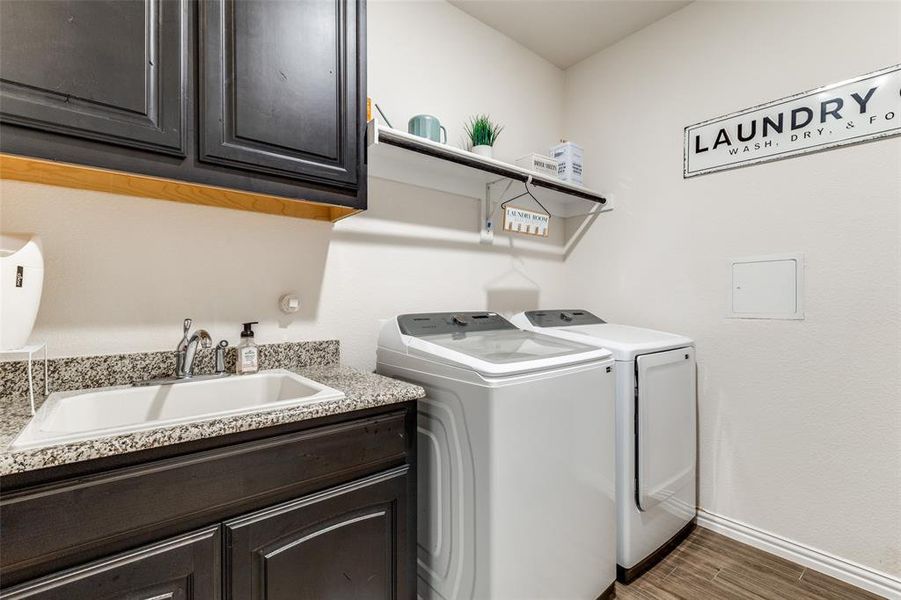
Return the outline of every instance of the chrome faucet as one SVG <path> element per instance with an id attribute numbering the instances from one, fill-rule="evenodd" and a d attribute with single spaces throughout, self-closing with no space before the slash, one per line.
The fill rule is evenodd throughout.
<path id="1" fill-rule="evenodd" d="M 214 361 L 215 373 L 207 375 L 193 375 L 194 361 L 198 347 L 208 348 L 212 347 L 212 340 L 207 331 L 198 328 L 191 336 L 192 319 L 185 319 L 183 337 L 177 346 L 176 363 L 176 373 L 174 377 L 170 376 L 133 382 L 133 386 L 169 385 L 194 381 L 224 378 L 230 375 L 225 369 L 225 351 L 228 345 L 227 340 L 222 340 L 218 345 L 215 352 Z"/>
<path id="2" fill-rule="evenodd" d="M 189 335 L 192 324 L 192 319 L 188 318 L 184 320 L 183 338 L 177 346 L 176 369 L 176 379 L 184 379 L 193 377 L 193 364 L 196 354 L 199 345 L 206 349 L 212 347 L 212 339 L 206 330 L 202 329 L 196 330 L 193 335 Z"/>

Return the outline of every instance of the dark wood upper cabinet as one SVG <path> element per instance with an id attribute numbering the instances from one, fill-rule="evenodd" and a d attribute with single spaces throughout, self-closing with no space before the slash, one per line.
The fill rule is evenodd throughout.
<path id="1" fill-rule="evenodd" d="M 316 495 L 261 511 L 225 524 L 225 543 L 229 568 L 226 574 L 226 600 L 315 600 L 325 598 L 406 598 L 415 596 L 407 569 L 409 563 L 402 558 L 412 551 L 408 546 L 406 530 L 408 482 L 407 468 L 403 467 Z"/>
<path id="2" fill-rule="evenodd" d="M 182 0 L 77 1 L 65 0 L 4 0 L 0 5 L 0 118 L 7 123 L 114 144 L 184 157 L 187 137 L 185 112 L 187 6 Z"/>
<path id="3" fill-rule="evenodd" d="M 260 0 L 211 0 L 200 3 L 200 78 L 202 82 L 200 108 L 200 159 L 237 168 L 354 185 L 357 180 L 361 123 L 358 119 L 357 65 L 357 4 L 340 0 L 299 0 L 292 2 Z"/>
<path id="4" fill-rule="evenodd" d="M 221 545 L 220 527 L 214 526 L 206 529 L 101 560 L 4 591 L 0 596 L 4 600 L 74 600 L 78 599 L 131 600 L 218 600 L 221 596 Z"/>
<path id="5" fill-rule="evenodd" d="M 4 178 L 332 221 L 365 209 L 367 189 L 365 158 L 366 81 L 365 0 L 0 0 L 0 163 Z"/>

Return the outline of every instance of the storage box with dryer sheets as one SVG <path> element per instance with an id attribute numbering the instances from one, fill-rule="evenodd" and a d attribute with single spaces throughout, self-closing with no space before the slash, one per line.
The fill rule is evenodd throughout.
<path id="1" fill-rule="evenodd" d="M 557 145 L 550 148 L 549 155 L 558 161 L 558 176 L 561 180 L 578 185 L 582 185 L 583 150 L 581 146 L 572 142 L 564 141 Z"/>

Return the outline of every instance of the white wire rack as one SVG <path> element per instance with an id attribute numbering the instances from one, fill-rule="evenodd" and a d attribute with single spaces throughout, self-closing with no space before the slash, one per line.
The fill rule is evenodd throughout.
<path id="1" fill-rule="evenodd" d="M 0 350 L 0 358 L 7 357 L 13 358 L 18 357 L 27 357 L 27 372 L 29 392 L 29 397 L 32 415 L 36 413 L 34 395 L 34 385 L 33 364 L 35 355 L 42 354 L 44 381 L 44 396 L 49 394 L 47 343 L 38 343 L 29 345 L 13 350 Z"/>

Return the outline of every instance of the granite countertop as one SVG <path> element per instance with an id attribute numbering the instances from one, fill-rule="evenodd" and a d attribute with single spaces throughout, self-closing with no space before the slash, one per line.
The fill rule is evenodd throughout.
<path id="1" fill-rule="evenodd" d="M 425 396 L 424 390 L 419 386 L 336 364 L 290 368 L 289 370 L 345 393 L 345 398 L 290 408 L 258 412 L 184 424 L 173 425 L 112 436 L 95 438 L 53 446 L 15 450 L 8 446 L 31 419 L 28 395 L 4 402 L 0 431 L 0 476 L 92 459 L 294 422 L 419 399 Z"/>

